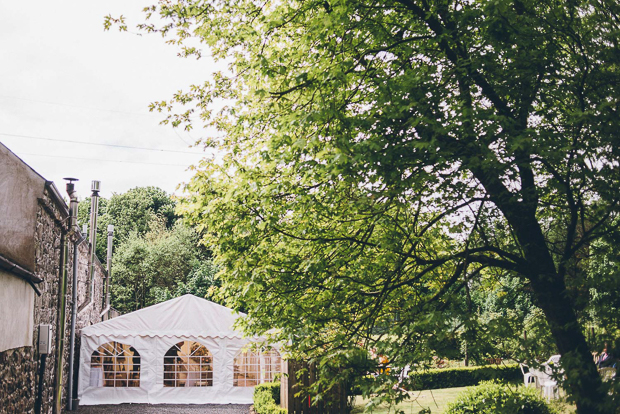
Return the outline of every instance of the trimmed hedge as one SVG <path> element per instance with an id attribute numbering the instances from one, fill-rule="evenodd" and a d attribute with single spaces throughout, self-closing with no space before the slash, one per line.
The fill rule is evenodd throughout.
<path id="1" fill-rule="evenodd" d="M 254 390 L 253 400 L 254 402 L 254 409 L 257 414 L 287 414 L 287 410 L 283 408 L 279 407 L 280 399 L 280 382 L 270 382 L 257 385 Z"/>
<path id="2" fill-rule="evenodd" d="M 489 382 L 483 382 L 482 384 L 472 389 L 462 392 L 453 403 L 449 404 L 446 414 L 551 414 L 555 412 L 541 397 L 539 392 L 534 388 L 519 386 L 515 389 L 506 385 Z"/>
<path id="3" fill-rule="evenodd" d="M 467 367 L 436 369 L 412 372 L 409 377 L 408 386 L 409 390 L 422 390 L 472 386 L 477 385 L 482 381 L 496 380 L 510 382 L 517 382 L 522 380 L 522 374 L 517 363 L 501 366 L 489 366 Z"/>

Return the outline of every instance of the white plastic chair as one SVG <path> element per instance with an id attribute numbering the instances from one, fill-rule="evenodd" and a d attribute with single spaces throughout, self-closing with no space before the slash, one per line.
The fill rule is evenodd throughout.
<path id="1" fill-rule="evenodd" d="M 551 378 L 558 378 L 564 375 L 564 371 L 561 365 L 560 361 L 561 355 L 552 355 L 549 359 L 543 366 L 545 367 L 545 371 L 547 375 Z"/>
<path id="2" fill-rule="evenodd" d="M 541 388 L 541 378 L 547 378 L 548 376 L 547 374 L 542 371 L 530 368 L 529 369 L 529 373 L 530 373 L 536 388 Z"/>
<path id="3" fill-rule="evenodd" d="M 411 367 L 408 363 L 401 371 L 399 375 L 399 384 L 403 382 L 407 377 L 408 379 L 409 372 L 411 371 Z"/>
<path id="4" fill-rule="evenodd" d="M 407 390 L 402 387 L 403 383 L 408 377 L 411 370 L 411 368 L 409 364 L 407 364 L 401 371 L 399 375 L 398 383 L 394 386 L 394 389 L 400 389 L 401 391 L 405 391 Z"/>
<path id="5" fill-rule="evenodd" d="M 558 398 L 558 385 L 556 381 L 552 379 L 550 375 L 544 372 L 538 371 L 538 382 L 543 391 L 543 395 L 547 400 L 554 399 Z"/>
<path id="6" fill-rule="evenodd" d="M 520 363 L 520 368 L 524 378 L 524 384 L 527 388 L 530 384 L 534 384 L 534 386 L 537 386 L 537 379 L 536 375 L 534 375 L 532 371 L 527 365 Z M 526 367 L 528 370 L 528 372 L 525 372 Z"/>

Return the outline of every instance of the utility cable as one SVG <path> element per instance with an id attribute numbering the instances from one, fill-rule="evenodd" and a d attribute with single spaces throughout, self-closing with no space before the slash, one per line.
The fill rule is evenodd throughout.
<path id="1" fill-rule="evenodd" d="M 100 159 L 90 158 L 76 157 L 62 156 L 41 154 L 27 153 L 23 153 L 21 152 L 17 155 L 27 155 L 44 157 L 53 158 L 59 158 L 79 160 L 90 161 L 114 162 L 119 163 L 142 164 L 148 165 L 167 166 L 175 166 L 188 167 L 191 165 L 185 164 L 176 164 L 156 163 L 133 161 L 118 160 Z"/>
<path id="2" fill-rule="evenodd" d="M 55 102 L 38 100 L 34 99 L 12 96 L 0 95 L 0 99 L 12 99 L 32 102 L 44 104 L 51 105 L 74 108 L 84 109 L 93 111 L 97 111 L 115 113 L 123 114 L 127 115 L 146 116 L 159 115 L 158 113 L 150 112 L 146 113 L 136 112 L 131 112 L 115 110 L 100 108 L 83 106 L 79 105 L 70 104 Z M 179 136 L 175 129 L 173 130 L 179 139 L 189 146 L 192 145 Z"/>
<path id="3" fill-rule="evenodd" d="M 180 136 L 176 130 L 176 128 L 173 128 L 173 131 L 180 140 L 186 144 L 186 145 L 190 146 L 193 144 L 191 144 L 186 141 Z"/>

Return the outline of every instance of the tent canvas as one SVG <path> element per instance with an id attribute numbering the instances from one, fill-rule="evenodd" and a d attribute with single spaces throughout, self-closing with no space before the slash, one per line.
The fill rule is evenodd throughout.
<path id="1" fill-rule="evenodd" d="M 80 368 L 78 396 L 82 405 L 133 403 L 193 403 L 200 404 L 211 403 L 220 404 L 227 403 L 244 404 L 252 402 L 253 387 L 234 386 L 234 359 L 251 340 L 233 328 L 234 321 L 243 316 L 225 307 L 192 295 L 186 295 L 162 303 L 83 328 L 81 334 Z M 181 341 L 192 341 L 204 346 L 212 356 L 210 368 L 212 377 L 209 386 L 190 386 L 194 383 L 186 372 L 182 386 L 170 386 L 170 380 L 164 381 L 164 360 L 167 352 Z M 91 363 L 103 345 L 116 342 L 134 350 L 140 357 L 131 361 L 137 361 L 139 374 L 139 381 L 127 387 L 127 380 L 114 386 L 102 386 L 104 370 Z M 261 367 L 264 372 L 263 360 L 261 356 Z"/>

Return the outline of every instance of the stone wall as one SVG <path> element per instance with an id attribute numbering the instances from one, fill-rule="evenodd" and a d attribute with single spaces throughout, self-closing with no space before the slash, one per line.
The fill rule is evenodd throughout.
<path id="1" fill-rule="evenodd" d="M 90 258 L 90 244 L 86 242 L 79 245 L 78 256 L 78 307 L 79 311 L 76 326 L 78 332 L 84 327 L 101 321 L 101 313 L 103 309 L 103 303 L 104 281 L 107 273 L 97 257 L 95 255 L 94 296 L 90 301 L 90 289 L 91 289 L 89 268 Z"/>
<path id="2" fill-rule="evenodd" d="M 33 412 L 35 400 L 35 380 L 37 377 L 35 374 L 36 363 L 33 363 L 34 359 L 33 351 L 33 347 L 22 347 L 8 350 L 0 353 L 0 377 L 2 380 L 0 383 L 0 413 L 28 413 Z"/>
<path id="3" fill-rule="evenodd" d="M 0 413 L 34 413 L 37 396 L 41 395 L 41 413 L 51 414 L 55 412 L 55 403 L 60 390 L 56 387 L 58 379 L 57 367 L 62 363 L 62 373 L 60 393 L 63 411 L 66 406 L 70 335 L 73 261 L 73 242 L 75 238 L 68 237 L 69 244 L 67 263 L 66 296 L 64 311 L 65 327 L 62 335 L 58 336 L 61 298 L 61 264 L 62 234 L 68 230 L 66 223 L 68 215 L 67 206 L 49 182 L 39 203 L 36 220 L 35 245 L 35 274 L 44 281 L 36 286 L 42 294 L 35 296 L 34 313 L 34 330 L 33 346 L 11 349 L 0 353 Z M 95 266 L 95 293 L 92 303 L 84 308 L 78 316 L 76 330 L 88 325 L 101 321 L 103 281 L 106 272 L 97 259 Z M 78 247 L 78 305 L 85 301 L 86 292 L 90 290 L 90 279 L 88 271 L 89 259 L 89 244 L 85 242 Z M 53 338 L 43 375 L 43 387 L 39 390 L 39 383 L 41 372 L 41 357 L 37 350 L 39 324 L 50 324 L 53 328 Z M 61 342 L 65 343 L 62 357 L 57 356 Z"/>
<path id="4" fill-rule="evenodd" d="M 41 290 L 43 295 L 35 298 L 34 324 L 35 328 L 35 346 L 38 340 L 37 326 L 41 324 L 51 324 L 53 328 L 51 352 L 47 357 L 43 383 L 41 413 L 53 413 L 56 362 L 59 343 L 57 333 L 60 326 L 58 319 L 60 299 L 59 294 L 60 290 L 61 252 L 62 247 L 61 243 L 62 233 L 67 231 L 66 222 L 68 215 L 66 207 L 53 197 L 49 186 L 46 186 L 44 195 L 40 202 L 40 208 L 37 214 L 37 225 L 35 235 L 35 273 L 44 280 Z M 40 357 L 35 347 L 35 362 L 39 362 L 35 376 L 35 395 L 40 373 Z"/>

